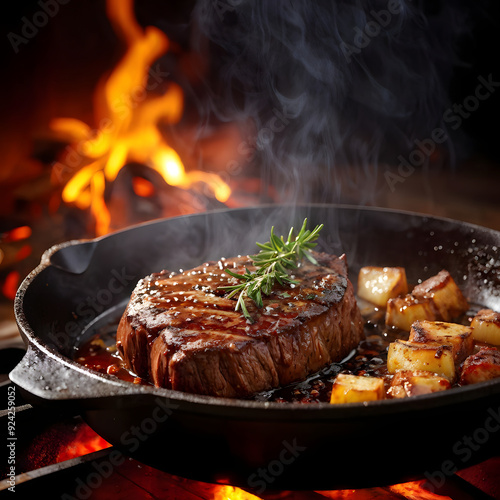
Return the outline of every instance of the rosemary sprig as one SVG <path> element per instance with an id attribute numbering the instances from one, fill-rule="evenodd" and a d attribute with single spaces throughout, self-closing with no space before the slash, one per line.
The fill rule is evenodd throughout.
<path id="1" fill-rule="evenodd" d="M 228 299 L 238 294 L 238 298 L 235 308 L 236 312 L 241 309 L 244 316 L 251 321 L 252 319 L 245 304 L 245 298 L 249 298 L 259 307 L 263 306 L 263 295 L 270 295 L 276 282 L 282 285 L 299 283 L 290 277 L 288 270 L 296 268 L 304 257 L 314 264 L 318 263 L 309 251 L 316 246 L 315 242 L 318 237 L 323 225 L 316 226 L 312 231 L 306 229 L 308 219 L 305 219 L 299 233 L 294 237 L 294 227 L 290 228 L 286 242 L 283 236 L 279 237 L 274 234 L 274 227 L 271 228 L 270 241 L 264 244 L 256 242 L 261 252 L 250 257 L 258 270 L 252 272 L 246 269 L 244 274 L 236 273 L 228 269 L 224 269 L 227 274 L 241 281 L 237 284 L 220 288 L 229 291 Z"/>

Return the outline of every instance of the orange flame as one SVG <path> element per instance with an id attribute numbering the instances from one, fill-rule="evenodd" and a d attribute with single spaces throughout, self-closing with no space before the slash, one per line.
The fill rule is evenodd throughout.
<path id="1" fill-rule="evenodd" d="M 236 487 L 230 486 L 217 486 L 214 490 L 213 500 L 260 500 L 260 498 L 246 491 Z"/>
<path id="2" fill-rule="evenodd" d="M 416 481 L 398 484 L 389 487 L 391 492 L 400 494 L 404 496 L 413 500 L 453 500 L 448 496 L 440 495 L 432 492 L 425 488 L 425 480 L 419 480 L 421 481 Z"/>
<path id="3" fill-rule="evenodd" d="M 403 498 L 409 500 L 452 500 L 449 496 L 440 495 L 432 492 L 425 488 L 425 479 L 418 481 L 413 481 L 380 488 L 372 488 L 345 490 L 323 491 L 316 491 L 319 495 L 332 500 L 369 500 L 387 498 Z"/>
<path id="4" fill-rule="evenodd" d="M 19 286 L 21 277 L 19 271 L 11 271 L 7 276 L 2 286 L 2 292 L 5 297 L 11 300 L 15 298 L 17 290 Z"/>
<path id="5" fill-rule="evenodd" d="M 154 185 L 148 180 L 141 177 L 133 177 L 132 182 L 133 190 L 137 196 L 145 197 L 149 197 L 153 195 L 154 191 Z"/>
<path id="6" fill-rule="evenodd" d="M 1 236 L 1 240 L 5 243 L 6 242 L 13 242 L 22 240 L 26 239 L 30 237 L 32 233 L 32 229 L 28 226 L 19 226 L 5 233 Z"/>
<path id="7" fill-rule="evenodd" d="M 97 451 L 110 447 L 111 445 L 87 426 L 85 425 L 78 429 L 74 441 L 63 447 L 59 452 L 57 458 L 57 462 L 61 462 L 85 455 Z"/>
<path id="8" fill-rule="evenodd" d="M 114 180 L 122 167 L 128 162 L 142 163 L 157 171 L 168 184 L 186 189 L 197 183 L 209 185 L 215 196 L 220 202 L 225 202 L 231 194 L 229 187 L 218 175 L 200 171 L 186 171 L 180 157 L 164 140 L 158 127 L 159 123 L 176 124 L 182 116 L 184 105 L 182 89 L 172 82 L 163 95 L 151 95 L 148 91 L 148 72 L 154 61 L 169 50 L 169 39 L 162 31 L 152 26 L 144 28 L 138 24 L 134 16 L 133 0 L 107 0 L 107 12 L 114 29 L 126 44 L 125 54 L 109 76 L 96 88 L 94 114 L 99 127 L 94 130 L 84 122 L 73 118 L 57 118 L 51 121 L 50 128 L 60 136 L 67 138 L 72 145 L 54 167 L 53 175 L 61 179 L 63 173 L 72 173 L 61 194 L 63 201 L 83 209 L 90 209 L 96 221 L 96 233 L 100 235 L 109 232 L 111 220 L 109 212 L 104 200 L 106 183 Z"/>

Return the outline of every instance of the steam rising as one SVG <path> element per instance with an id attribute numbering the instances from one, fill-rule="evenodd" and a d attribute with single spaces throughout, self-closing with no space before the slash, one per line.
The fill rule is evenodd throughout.
<path id="1" fill-rule="evenodd" d="M 456 40 L 463 32 L 465 9 L 457 8 L 458 2 L 430 3 L 428 7 L 415 1 L 405 0 L 329 1 L 199 0 L 194 10 L 194 21 L 212 44 L 212 64 L 216 63 L 220 86 L 214 93 L 211 110 L 219 119 L 228 120 L 251 118 L 255 124 L 255 136 L 240 147 L 240 152 L 251 156 L 252 161 L 259 166 L 265 179 L 279 190 L 282 197 L 288 201 L 338 202 L 342 189 L 364 189 L 375 186 L 381 162 L 395 163 L 397 156 L 414 148 L 414 140 L 428 137 L 431 130 L 438 126 L 446 130 L 442 120 L 447 101 L 448 86 L 456 58 L 454 51 Z M 451 152 L 451 141 L 442 145 Z"/>

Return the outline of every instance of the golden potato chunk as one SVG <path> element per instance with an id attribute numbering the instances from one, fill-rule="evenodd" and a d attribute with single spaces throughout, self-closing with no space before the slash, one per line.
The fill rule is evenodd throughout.
<path id="1" fill-rule="evenodd" d="M 431 372 L 415 370 L 417 371 L 402 370 L 395 374 L 391 382 L 391 386 L 388 391 L 389 395 L 395 398 L 402 398 L 431 393 L 438 392 L 449 389 L 451 385 L 448 379 Z"/>
<path id="2" fill-rule="evenodd" d="M 410 330 L 411 326 L 415 321 L 424 319 L 431 320 L 437 319 L 437 311 L 432 301 L 418 299 L 409 294 L 408 295 L 391 299 L 388 301 L 387 306 L 385 319 L 386 325 L 396 327 L 406 331 Z"/>
<path id="3" fill-rule="evenodd" d="M 483 347 L 476 353 L 468 357 L 463 364 L 460 380 L 460 384 L 464 385 L 476 383 L 485 381 L 500 377 L 500 351 L 493 347 Z"/>
<path id="4" fill-rule="evenodd" d="M 415 286 L 411 293 L 403 297 L 392 298 L 388 300 L 385 320 L 387 325 L 409 331 L 413 322 L 417 320 L 439 321 L 449 321 L 468 310 L 469 304 L 447 270 L 442 270 L 436 275 Z"/>
<path id="5" fill-rule="evenodd" d="M 431 300 L 439 313 L 438 319 L 444 321 L 449 321 L 468 311 L 469 305 L 458 286 L 447 270 L 442 270 L 436 275 L 415 286 L 411 293 L 415 298 L 423 300 Z"/>
<path id="6" fill-rule="evenodd" d="M 474 317 L 471 322 L 472 334 L 476 341 L 494 345 L 500 346 L 500 314 L 490 309 L 481 309 Z"/>
<path id="7" fill-rule="evenodd" d="M 435 342 L 430 342 L 425 344 L 401 340 L 390 343 L 387 358 L 387 368 L 389 373 L 394 374 L 400 370 L 421 370 L 433 372 L 446 378 L 452 382 L 456 376 L 455 365 L 452 347 Z"/>
<path id="8" fill-rule="evenodd" d="M 410 330 L 409 341 L 413 342 L 422 343 L 436 342 L 443 344 L 451 345 L 454 359 L 456 364 L 458 364 L 465 360 L 474 351 L 474 341 L 471 328 L 460 324 L 451 323 L 439 321 L 430 321 L 424 320 L 422 321 L 416 321 L 412 326 Z"/>
<path id="9" fill-rule="evenodd" d="M 334 404 L 353 403 L 385 399 L 385 388 L 383 379 L 375 377 L 369 377 L 346 374 L 338 374 L 335 380 L 332 389 L 330 403 Z"/>
<path id="10" fill-rule="evenodd" d="M 379 306 L 385 307 L 389 299 L 404 294 L 408 293 L 408 288 L 405 269 L 401 267 L 385 267 L 367 266 L 360 269 L 358 276 L 358 296 L 363 299 Z"/>

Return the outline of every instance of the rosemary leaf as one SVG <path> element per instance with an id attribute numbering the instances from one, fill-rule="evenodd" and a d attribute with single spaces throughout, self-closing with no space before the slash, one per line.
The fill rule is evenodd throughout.
<path id="1" fill-rule="evenodd" d="M 240 281 L 240 283 L 219 288 L 230 292 L 227 297 L 231 298 L 238 294 L 235 310 L 241 310 L 246 319 L 252 322 L 252 318 L 245 304 L 245 298 L 252 300 L 259 308 L 263 306 L 263 295 L 270 295 L 276 282 L 282 285 L 299 283 L 290 277 L 287 270 L 297 268 L 301 260 L 305 257 L 313 264 L 317 264 L 316 260 L 309 251 L 316 246 L 316 241 L 323 226 L 318 224 L 313 231 L 307 230 L 307 219 L 305 219 L 298 234 L 294 237 L 294 227 L 290 228 L 286 242 L 283 236 L 279 237 L 274 234 L 274 227 L 271 228 L 270 239 L 265 243 L 255 243 L 260 250 L 258 254 L 251 256 L 254 264 L 257 269 L 252 272 L 246 269 L 244 274 L 240 274 L 225 268 L 227 274 Z"/>

